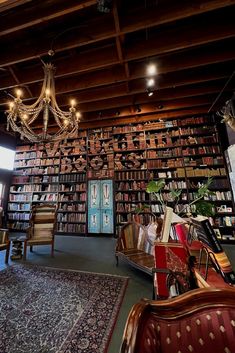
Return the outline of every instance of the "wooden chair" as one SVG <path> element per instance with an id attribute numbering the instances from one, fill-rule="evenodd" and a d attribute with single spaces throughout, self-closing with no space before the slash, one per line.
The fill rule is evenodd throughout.
<path id="1" fill-rule="evenodd" d="M 118 266 L 118 261 L 119 257 L 126 261 L 132 266 L 148 274 L 152 275 L 152 269 L 154 266 L 154 259 L 153 252 L 154 242 L 152 242 L 148 235 L 148 228 L 138 223 L 133 221 L 126 224 L 122 227 L 120 236 L 118 237 L 115 253 L 117 264 Z M 158 234 L 159 223 L 161 228 L 161 222 L 156 224 L 156 238 Z"/>
<path id="2" fill-rule="evenodd" d="M 195 289 L 172 299 L 156 301 L 144 299 L 134 305 L 128 317 L 123 337 L 120 353 L 191 353 L 233 353 L 235 340 L 235 288 L 230 288 L 222 289 L 208 288 L 206 289 Z"/>
<path id="3" fill-rule="evenodd" d="M 8 229 L 4 229 L 0 228 L 0 251 L 5 250 L 6 250 L 5 259 L 5 263 L 8 263 L 10 250 L 10 248 L 9 233 Z"/>
<path id="4" fill-rule="evenodd" d="M 51 256 L 55 255 L 54 254 L 54 237 L 56 221 L 56 216 L 57 214 L 56 209 L 56 205 L 47 204 L 49 205 L 39 205 L 33 206 L 30 221 L 29 220 L 30 225 L 27 229 L 27 236 L 24 242 L 24 260 L 26 260 L 27 246 L 30 246 L 30 251 L 33 251 L 33 246 L 38 245 L 51 245 Z"/>

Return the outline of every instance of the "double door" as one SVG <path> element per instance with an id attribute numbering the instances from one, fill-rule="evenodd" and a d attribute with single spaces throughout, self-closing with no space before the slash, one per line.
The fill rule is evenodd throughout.
<path id="1" fill-rule="evenodd" d="M 113 210 L 113 180 L 89 180 L 88 183 L 88 233 L 113 233 L 114 229 Z"/>

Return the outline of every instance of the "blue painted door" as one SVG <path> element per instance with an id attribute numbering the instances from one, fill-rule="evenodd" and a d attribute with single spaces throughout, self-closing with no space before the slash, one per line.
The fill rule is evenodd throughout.
<path id="1" fill-rule="evenodd" d="M 88 233 L 113 233 L 113 184 L 112 180 L 89 180 L 88 183 Z"/>

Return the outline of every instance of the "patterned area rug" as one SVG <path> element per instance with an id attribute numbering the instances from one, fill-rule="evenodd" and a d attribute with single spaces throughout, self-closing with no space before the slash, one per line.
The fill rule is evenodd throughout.
<path id="1" fill-rule="evenodd" d="M 127 284 L 128 279 L 124 277 L 86 272 L 61 270 L 25 265 L 16 265 L 8 268 L 0 272 L 0 353 L 102 353 L 106 352 Z"/>

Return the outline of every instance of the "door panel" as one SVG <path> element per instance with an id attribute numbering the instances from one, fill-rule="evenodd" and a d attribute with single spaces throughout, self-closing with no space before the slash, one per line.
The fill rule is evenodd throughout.
<path id="1" fill-rule="evenodd" d="M 96 209 L 91 209 L 89 210 L 88 225 L 88 232 L 91 233 L 100 233 L 101 226 L 100 217 L 100 211 Z"/>
<path id="2" fill-rule="evenodd" d="M 111 209 L 102 209 L 101 212 L 101 233 L 113 233 L 113 213 Z"/>

